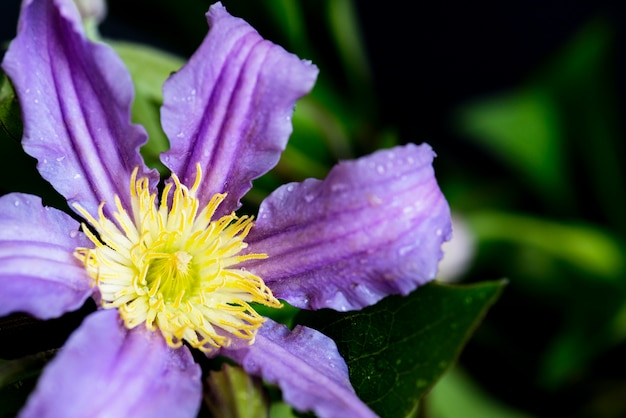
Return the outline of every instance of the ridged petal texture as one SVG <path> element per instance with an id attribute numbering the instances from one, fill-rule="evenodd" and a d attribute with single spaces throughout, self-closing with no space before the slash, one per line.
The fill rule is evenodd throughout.
<path id="1" fill-rule="evenodd" d="M 243 20 L 229 15 L 220 3 L 212 6 L 207 14 L 210 31 L 199 48 L 186 65 L 164 83 L 164 105 L 162 109 L 162 122 L 171 144 L 171 149 L 162 156 L 162 161 L 186 184 L 192 183 L 196 173 L 195 164 L 200 163 L 205 176 L 198 192 L 201 202 L 205 204 L 216 193 L 228 192 L 227 198 L 221 205 L 217 215 L 227 214 L 239 207 L 239 200 L 251 187 L 251 181 L 270 170 L 278 161 L 292 131 L 291 118 L 296 100 L 310 91 L 315 81 L 318 71 L 316 67 L 263 38 Z"/>
<path id="2" fill-rule="evenodd" d="M 253 345 L 222 350 L 224 354 L 240 363 L 247 372 L 261 377 L 268 382 L 275 383 L 281 388 L 284 400 L 300 411 L 312 411 L 321 418 L 368 417 L 376 416 L 355 394 L 349 380 L 347 366 L 337 350 L 335 343 L 323 334 L 310 328 L 298 326 L 291 331 L 284 325 L 268 320 L 260 330 Z"/>
<path id="3" fill-rule="evenodd" d="M 5 56 L 2 66 L 14 85 L 22 110 L 24 129 L 22 144 L 26 152 L 38 160 L 37 169 L 70 203 L 77 202 L 92 213 L 96 213 L 99 204 L 103 201 L 113 202 L 113 196 L 118 193 L 123 203 L 128 204 L 128 180 L 134 167 L 140 167 L 140 176 L 147 176 L 148 172 L 138 151 L 147 138 L 144 129 L 130 123 L 130 108 L 133 96 L 133 85 L 127 69 L 108 45 L 88 41 L 83 32 L 81 19 L 72 0 L 33 0 L 23 5 L 17 34 Z M 156 173 L 151 173 L 152 178 L 156 181 Z"/>
<path id="4" fill-rule="evenodd" d="M 61 211 L 43 206 L 40 197 L 17 193 L 13 193 L 0 197 L 0 316 L 15 312 L 24 312 L 41 319 L 50 319 L 79 308 L 92 293 L 91 280 L 82 265 L 72 254 L 77 246 L 88 245 L 89 241 L 79 230 L 79 224 L 69 216 Z"/>
<path id="5" fill-rule="evenodd" d="M 50 417 L 80 418 L 85 417 L 146 417 L 190 418 L 196 416 L 199 409 L 202 390 L 201 372 L 187 348 L 171 349 L 159 334 L 148 331 L 142 326 L 129 331 L 123 326 L 116 310 L 105 310 L 92 313 L 71 336 L 62 349 L 45 369 L 20 416 L 37 418 Z"/>
<path id="6" fill-rule="evenodd" d="M 311 179 L 282 186 L 269 196 L 261 205 L 257 221 L 248 238 L 249 251 L 269 254 L 267 259 L 248 263 L 247 268 L 264 279 L 275 295 L 298 307 L 311 309 L 330 308 L 342 311 L 357 309 L 373 304 L 388 294 L 406 294 L 435 277 L 439 260 L 442 256 L 441 244 L 451 236 L 449 207 L 436 182 L 432 165 L 434 154 L 429 145 L 409 145 L 381 151 L 357 160 L 338 163 L 323 181 Z"/>

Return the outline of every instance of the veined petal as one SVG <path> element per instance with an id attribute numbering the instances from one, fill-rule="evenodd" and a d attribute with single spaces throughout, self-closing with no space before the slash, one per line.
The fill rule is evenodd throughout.
<path id="1" fill-rule="evenodd" d="M 431 164 L 434 154 L 429 145 L 409 145 L 381 151 L 355 161 L 343 162 L 334 167 L 324 181 L 311 179 L 299 184 L 288 184 L 278 189 L 262 203 L 257 222 L 247 238 L 249 252 L 269 254 L 268 259 L 251 261 L 247 267 L 262 278 L 276 296 L 298 307 L 315 309 L 327 307 L 342 311 L 363 308 L 390 294 L 407 294 L 420 285 L 435 277 L 438 263 L 442 255 L 441 244 L 450 237 L 451 231 L 449 207 L 437 184 Z"/>
<path id="2" fill-rule="evenodd" d="M 285 326 L 268 319 L 258 333 L 254 344 L 235 348 L 221 349 L 223 354 L 240 363 L 248 373 L 260 376 L 266 381 L 276 384 L 281 388 L 284 400 L 299 411 L 313 411 L 318 417 L 373 417 L 377 416 L 356 396 L 349 380 L 347 366 L 337 350 L 335 343 L 329 338 L 317 331 L 306 327 L 297 326 L 292 332 Z"/>
<path id="3" fill-rule="evenodd" d="M 200 407 L 202 386 L 200 369 L 186 347 L 174 350 L 168 346 L 158 332 L 149 332 L 142 326 L 129 331 L 123 325 L 116 310 L 103 310 L 91 314 L 72 335 L 61 350 L 45 369 L 20 416 L 25 417 L 158 417 L 195 417 Z"/>
<path id="4" fill-rule="evenodd" d="M 211 6 L 207 15 L 210 31 L 200 47 L 187 64 L 164 83 L 164 104 L 162 110 L 162 122 L 171 144 L 171 149 L 162 156 L 162 162 L 181 178 L 185 184 L 192 184 L 196 174 L 195 163 L 200 163 L 206 176 L 197 193 L 203 205 L 216 193 L 228 192 L 227 198 L 220 206 L 218 215 L 229 213 L 239 207 L 239 199 L 251 188 L 251 180 L 262 175 L 276 164 L 292 130 L 291 117 L 295 101 L 311 89 L 317 76 L 318 68 L 264 39 L 244 21 L 229 15 L 221 3 Z"/>
<path id="5" fill-rule="evenodd" d="M 83 33 L 80 17 L 72 0 L 32 0 L 22 8 L 17 36 L 5 56 L 2 66 L 13 82 L 21 105 L 24 125 L 23 145 L 26 152 L 37 159 L 39 172 L 71 203 L 77 202 L 92 213 L 97 213 L 98 206 L 103 199 L 112 203 L 114 194 L 118 194 L 124 203 L 128 204 L 128 180 L 134 167 L 140 166 L 140 176 L 147 176 L 148 172 L 137 149 L 146 141 L 145 130 L 130 123 L 130 110 L 133 94 L 132 80 L 121 61 L 107 45 L 88 42 Z"/>
<path id="6" fill-rule="evenodd" d="M 58 210 L 42 206 L 41 199 L 35 196 L 14 193 L 0 197 L 0 316 L 15 312 L 25 312 L 41 319 L 49 319 L 79 308 L 92 293 L 91 280 L 80 262 L 72 255 L 75 247 L 89 245 L 89 241 L 79 230 L 79 224 L 69 216 Z"/>

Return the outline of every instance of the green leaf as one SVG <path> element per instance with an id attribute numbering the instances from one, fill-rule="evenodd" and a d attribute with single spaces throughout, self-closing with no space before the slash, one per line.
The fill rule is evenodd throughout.
<path id="1" fill-rule="evenodd" d="M 406 297 L 391 296 L 372 306 L 356 312 L 342 313 L 326 310 L 301 314 L 304 323 L 318 329 L 334 339 L 350 370 L 350 379 L 359 397 L 381 416 L 390 417 L 406 417 L 415 413 L 419 400 L 455 362 L 464 345 L 489 308 L 498 298 L 504 285 L 504 280 L 471 285 L 455 286 L 432 282 L 418 289 Z"/>
<path id="2" fill-rule="evenodd" d="M 0 72 L 0 156 L 2 156 L 2 164 L 0 164 L 0 193 L 19 192 L 34 194 L 43 197 L 44 204 L 67 210 L 65 199 L 58 194 L 47 181 L 43 180 L 36 169 L 36 160 L 26 154 L 21 146 L 22 130 L 21 110 L 12 86 L 9 80 L 4 74 Z"/>
<path id="3" fill-rule="evenodd" d="M 160 116 L 160 108 L 163 102 L 162 85 L 172 72 L 176 71 L 185 63 L 182 58 L 145 45 L 122 42 L 108 41 L 125 63 L 132 77 L 136 93 L 132 111 L 132 122 L 142 125 L 148 133 L 149 142 L 140 149 L 148 166 L 158 168 L 162 173 L 166 171 L 160 162 L 159 157 L 160 153 L 169 149 L 169 142 L 161 127 Z"/>
<path id="4" fill-rule="evenodd" d="M 204 388 L 204 400 L 206 405 L 212 416 L 217 417 L 246 418 L 255 418 L 261 416 L 266 416 L 269 408 L 268 400 L 263 391 L 263 386 L 261 380 L 249 376 L 242 368 L 233 366 L 224 363 L 219 371 L 212 371 L 206 380 L 206 384 Z"/>
<path id="5" fill-rule="evenodd" d="M 17 142 L 19 142 L 22 136 L 22 125 L 20 112 L 20 108 L 11 85 L 8 79 L 5 75 L 0 73 L 0 134 L 3 138 L 12 139 Z"/>
<path id="6" fill-rule="evenodd" d="M 24 404 L 33 388 L 35 387 L 37 380 L 43 368 L 56 352 L 56 350 L 50 350 L 12 360 L 6 360 L 0 359 L 0 417 L 6 417 L 15 416 Z"/>
<path id="7" fill-rule="evenodd" d="M 475 103 L 463 109 L 460 115 L 460 126 L 468 137 L 500 159 L 513 170 L 518 172 L 521 178 L 528 182 L 546 198 L 567 197 L 562 194 L 569 189 L 564 168 L 562 140 L 562 128 L 554 98 L 547 89 L 533 86 L 519 91 Z"/>
<path id="8" fill-rule="evenodd" d="M 489 395 L 461 369 L 455 367 L 447 373 L 428 395 L 426 402 L 428 417 L 437 418 L 476 417 L 485 418 L 528 418 L 532 415 L 514 409 Z"/>
<path id="9" fill-rule="evenodd" d="M 594 280 L 600 278 L 612 281 L 621 281 L 625 267 L 623 258 L 624 246 L 612 233 L 591 225 L 568 223 L 561 221 L 545 219 L 518 214 L 496 211 L 481 211 L 474 214 L 468 215 L 467 219 L 473 231 L 481 242 L 490 241 L 497 241 L 514 243 L 523 247 L 534 248 L 566 262 L 583 272 L 593 275 Z"/>

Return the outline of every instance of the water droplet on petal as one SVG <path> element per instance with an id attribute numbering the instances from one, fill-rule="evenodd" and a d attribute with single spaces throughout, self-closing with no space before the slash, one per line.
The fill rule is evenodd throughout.
<path id="1" fill-rule="evenodd" d="M 14 201 L 14 206 L 18 207 L 20 205 L 20 201 L 19 200 L 15 200 L 17 201 Z"/>
<path id="2" fill-rule="evenodd" d="M 307 194 L 304 196 L 304 200 L 308 203 L 310 203 L 314 200 L 314 196 L 311 194 Z"/>
<path id="3" fill-rule="evenodd" d="M 332 192 L 335 192 L 346 189 L 346 185 L 342 183 L 333 183 L 330 188 Z"/>
<path id="4" fill-rule="evenodd" d="M 383 200 L 378 196 L 374 194 L 370 193 L 369 192 L 366 196 L 367 199 L 371 207 L 372 206 L 377 206 L 383 203 Z"/>
<path id="5" fill-rule="evenodd" d="M 78 236 L 78 231 L 76 230 L 71 230 L 69 234 L 70 237 L 72 238 L 76 238 L 77 234 Z"/>
<path id="6" fill-rule="evenodd" d="M 292 192 L 294 190 L 294 186 L 291 184 L 289 184 L 286 189 L 288 192 Z"/>
<path id="7" fill-rule="evenodd" d="M 379 174 L 383 174 L 385 171 L 385 167 L 381 165 L 378 165 L 376 168 L 376 169 Z"/>

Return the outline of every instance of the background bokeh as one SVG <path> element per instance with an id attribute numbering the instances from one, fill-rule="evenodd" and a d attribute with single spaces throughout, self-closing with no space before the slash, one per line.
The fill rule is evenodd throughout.
<path id="1" fill-rule="evenodd" d="M 406 142 L 429 142 L 438 154 L 434 168 L 454 213 L 457 235 L 467 238 L 450 249 L 447 258 L 461 261 L 461 269 L 440 278 L 468 283 L 507 277 L 509 284 L 461 355 L 459 366 L 450 372 L 424 401 L 424 416 L 437 418 L 519 416 L 626 417 L 626 284 L 624 254 L 626 230 L 624 127 L 626 14 L 618 1 L 513 1 L 482 5 L 459 1 L 410 5 L 402 1 L 376 2 L 334 0 L 316 1 L 265 0 L 259 1 L 223 0 L 230 12 L 246 19 L 266 37 L 320 66 L 320 79 L 314 91 L 296 109 L 294 136 L 288 151 L 278 168 L 258 182 L 247 204 L 253 208 L 265 194 L 283 181 L 322 176 L 338 159 L 358 157 L 376 149 Z M 99 27 L 103 37 L 144 42 L 184 58 L 193 52 L 206 32 L 204 14 L 211 1 L 191 0 L 110 0 L 108 19 Z M 14 35 L 19 1 L 1 0 L 0 5 L 0 38 L 4 43 Z"/>

